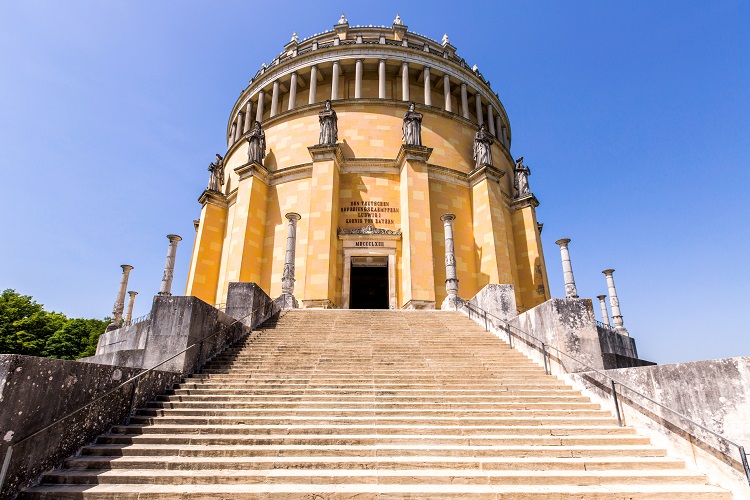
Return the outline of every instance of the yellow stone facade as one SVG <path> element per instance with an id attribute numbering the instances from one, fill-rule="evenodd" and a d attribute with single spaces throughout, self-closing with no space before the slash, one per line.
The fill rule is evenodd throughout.
<path id="1" fill-rule="evenodd" d="M 199 200 L 202 207 L 185 292 L 213 304 L 225 303 L 229 282 L 255 282 L 272 297 L 280 296 L 287 235 L 286 213 L 295 212 L 302 216 L 297 225 L 294 294 L 303 307 L 345 307 L 350 304 L 352 263 L 368 257 L 388 261 L 390 308 L 438 308 L 446 296 L 445 244 L 442 214 L 455 213 L 453 227 L 459 296 L 468 299 L 489 283 L 514 284 L 518 309 L 526 310 L 550 298 L 534 195 L 514 200 L 513 160 L 510 154 L 510 126 L 503 106 L 482 76 L 467 65 L 448 42 L 439 43 L 410 32 L 403 24 L 387 28 L 358 28 L 338 23 L 332 31 L 286 45 L 284 53 L 257 73 L 232 110 L 227 129 L 228 149 L 224 159 L 225 177 L 222 192 L 206 190 Z M 410 101 L 416 103 L 416 111 L 422 114 L 422 147 L 402 144 L 402 120 Z M 318 113 L 329 98 L 338 117 L 338 143 L 320 146 Z M 248 142 L 243 138 L 259 118 L 268 144 L 263 165 L 248 162 Z M 493 133 L 492 165 L 475 166 L 473 141 L 481 121 Z M 370 225 L 388 234 L 344 234 Z"/>

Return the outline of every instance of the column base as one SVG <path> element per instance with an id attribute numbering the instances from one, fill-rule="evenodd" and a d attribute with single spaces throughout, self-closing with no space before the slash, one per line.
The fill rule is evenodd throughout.
<path id="1" fill-rule="evenodd" d="M 630 337 L 629 336 L 629 334 L 627 330 L 624 326 L 617 326 L 616 328 L 615 326 L 615 331 L 619 334 Z"/>
<path id="2" fill-rule="evenodd" d="M 113 323 L 111 323 L 106 327 L 105 332 L 110 332 L 118 329 L 122 327 L 118 325 Z"/>
<path id="3" fill-rule="evenodd" d="M 282 310 L 287 309 L 299 309 L 299 304 L 295 297 L 291 294 L 283 294 L 274 300 L 274 304 L 280 307 Z"/>
<path id="4" fill-rule="evenodd" d="M 303 308 L 330 309 L 337 309 L 336 305 L 328 299 L 309 299 L 307 300 L 302 300 Z"/>
<path id="5" fill-rule="evenodd" d="M 435 301 L 423 300 L 411 300 L 402 305 L 401 309 L 426 310 L 434 310 L 436 305 Z"/>
<path id="6" fill-rule="evenodd" d="M 457 296 L 449 296 L 444 299 L 441 305 L 441 310 L 456 310 L 460 309 L 463 305 L 465 301 Z"/>

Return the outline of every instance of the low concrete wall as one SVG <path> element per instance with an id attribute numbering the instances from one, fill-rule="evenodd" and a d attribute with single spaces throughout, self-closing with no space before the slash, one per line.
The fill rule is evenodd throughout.
<path id="1" fill-rule="evenodd" d="M 604 328 L 597 325 L 597 329 L 602 353 L 606 353 L 615 354 L 632 358 L 638 358 L 637 350 L 635 340 L 631 337 L 620 334 L 607 328 Z"/>
<path id="2" fill-rule="evenodd" d="M 561 299 L 553 298 L 519 315 L 510 321 L 510 325 L 523 332 L 527 332 L 546 344 L 552 373 L 556 374 L 603 369 L 602 354 L 591 299 Z M 531 341 L 522 335 L 514 335 L 514 346 L 539 363 L 543 363 L 541 348 L 538 342 Z"/>
<path id="3" fill-rule="evenodd" d="M 489 284 L 484 287 L 473 297 L 468 302 L 472 305 L 477 307 L 504 321 L 509 321 L 517 315 L 515 294 L 513 285 L 507 284 Z"/>
<path id="4" fill-rule="evenodd" d="M 739 357 L 715 360 L 608 370 L 607 374 L 616 380 L 741 445 L 750 447 L 750 357 Z M 650 437 L 655 444 L 669 450 L 671 454 L 683 458 L 689 468 L 706 474 L 712 482 L 733 491 L 735 498 L 750 498 L 750 490 L 737 449 L 678 416 L 636 395 L 631 391 L 618 385 L 617 389 L 625 424 L 636 427 L 639 432 Z M 570 374 L 567 378 L 605 408 L 614 408 L 609 383 L 601 374 L 591 373 Z"/>
<path id="5" fill-rule="evenodd" d="M 80 361 L 104 364 L 148 369 L 183 350 L 215 332 L 219 333 L 205 340 L 202 346 L 197 346 L 167 362 L 160 369 L 182 373 L 190 373 L 216 352 L 249 331 L 248 327 L 241 323 L 236 323 L 234 318 L 195 297 L 158 297 L 154 299 L 149 319 L 138 324 L 105 333 L 100 337 L 95 356 L 84 358 Z"/>
<path id="6" fill-rule="evenodd" d="M 254 328 L 279 312 L 281 307 L 262 290 L 256 283 L 250 282 L 238 282 L 234 283 L 229 283 L 226 307 L 226 314 L 240 321 L 247 326 Z"/>
<path id="7" fill-rule="evenodd" d="M 164 392 L 181 378 L 181 373 L 154 372 L 139 379 L 137 392 L 130 383 L 85 410 L 77 413 L 24 442 L 19 442 L 120 385 L 142 370 L 121 367 L 18 355 L 0 355 L 0 460 L 4 460 L 9 446 L 14 445 L 5 481 L 0 491 L 0 498 L 9 498 L 44 472 L 57 465 L 79 448 L 127 416 L 131 407 L 131 400 L 138 406 Z"/>

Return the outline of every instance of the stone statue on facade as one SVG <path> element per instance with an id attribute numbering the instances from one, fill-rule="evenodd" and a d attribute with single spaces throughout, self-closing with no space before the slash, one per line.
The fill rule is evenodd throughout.
<path id="1" fill-rule="evenodd" d="M 338 137 L 337 116 L 335 110 L 332 109 L 331 100 L 325 100 L 325 109 L 319 113 L 320 130 L 319 145 L 333 145 L 337 143 Z"/>
<path id="2" fill-rule="evenodd" d="M 260 124 L 260 122 L 256 121 L 250 133 L 246 137 L 248 144 L 248 162 L 252 163 L 255 162 L 262 165 L 266 154 L 266 145 L 265 134 Z"/>
<path id="3" fill-rule="evenodd" d="M 224 183 L 224 164 L 223 157 L 216 153 L 216 161 L 209 164 L 208 170 L 210 173 L 209 181 L 207 190 L 220 192 Z"/>
<path id="4" fill-rule="evenodd" d="M 492 165 L 492 159 L 491 148 L 493 141 L 492 136 L 488 133 L 484 124 L 483 123 L 475 136 L 473 153 L 473 158 L 476 162 L 476 169 L 484 165 Z"/>
<path id="5" fill-rule="evenodd" d="M 514 168 L 514 186 L 516 190 L 515 198 L 517 199 L 529 195 L 530 191 L 528 181 L 528 177 L 530 174 L 530 170 L 527 166 L 523 165 L 523 157 L 519 157 L 516 161 Z"/>
<path id="6" fill-rule="evenodd" d="M 423 116 L 422 114 L 415 111 L 415 102 L 410 102 L 408 111 L 404 114 L 402 129 L 402 141 L 407 145 L 422 146 L 421 135 L 421 124 Z"/>

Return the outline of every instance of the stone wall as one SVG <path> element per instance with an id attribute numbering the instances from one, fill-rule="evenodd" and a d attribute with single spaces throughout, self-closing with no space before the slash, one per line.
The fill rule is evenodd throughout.
<path id="1" fill-rule="evenodd" d="M 127 416 L 132 404 L 137 407 L 164 391 L 180 380 L 181 373 L 153 372 L 139 379 L 134 393 L 134 383 L 123 383 L 142 371 L 137 369 L 18 355 L 0 355 L 0 419 L 0 460 L 5 460 L 9 446 L 13 445 L 7 475 L 0 491 L 0 498 L 8 498 L 47 470 L 55 466 L 98 435 Z M 120 388 L 89 407 L 51 426 L 57 420 L 79 409 L 118 386 Z M 28 437 L 41 430 L 39 434 L 24 441 Z"/>
<path id="2" fill-rule="evenodd" d="M 516 300 L 513 284 L 488 284 L 478 293 L 468 301 L 471 305 L 475 306 L 504 321 L 509 321 L 517 315 Z M 492 323 L 498 324 L 497 320 Z"/>
<path id="3" fill-rule="evenodd" d="M 229 283 L 226 307 L 226 312 L 229 316 L 238 320 L 250 328 L 254 328 L 279 312 L 279 308 L 269 296 L 255 283 L 238 282 Z"/>
<path id="4" fill-rule="evenodd" d="M 750 446 L 750 357 L 740 357 L 714 360 L 621 369 L 607 371 L 607 375 L 640 393 L 743 446 Z M 666 448 L 673 454 L 685 459 L 688 467 L 706 474 L 712 482 L 732 490 L 737 498 L 750 498 L 750 492 L 737 449 L 686 420 L 634 394 L 631 390 L 618 384 L 617 388 L 625 425 L 637 426 L 641 433 L 649 436 L 655 444 Z M 614 408 L 609 383 L 601 374 L 593 373 L 569 374 L 570 380 L 606 408 Z"/>

